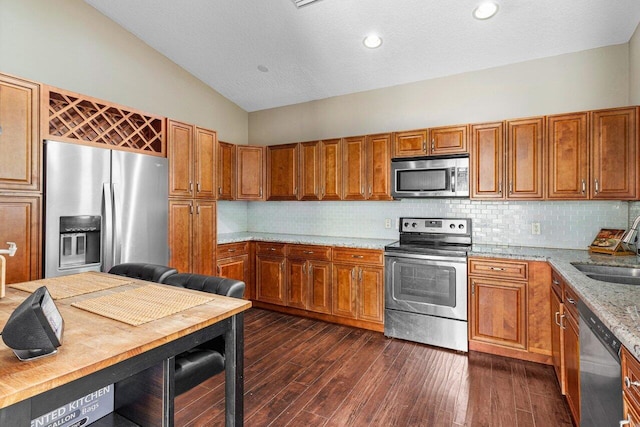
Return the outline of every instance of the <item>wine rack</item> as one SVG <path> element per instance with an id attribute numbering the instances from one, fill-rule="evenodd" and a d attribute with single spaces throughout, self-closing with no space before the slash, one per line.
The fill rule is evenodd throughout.
<path id="1" fill-rule="evenodd" d="M 127 150 L 166 157 L 165 119 L 159 116 L 155 116 L 105 101 L 51 87 L 47 87 L 44 98 L 47 102 L 45 106 L 47 110 L 43 116 L 47 123 L 43 127 L 48 130 L 46 139 L 80 143 Z"/>

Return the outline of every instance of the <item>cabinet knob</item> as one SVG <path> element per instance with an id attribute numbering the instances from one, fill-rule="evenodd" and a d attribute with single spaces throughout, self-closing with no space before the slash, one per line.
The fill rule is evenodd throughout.
<path id="1" fill-rule="evenodd" d="M 640 387 L 640 382 L 638 381 L 631 381 L 631 379 L 625 375 L 624 382 L 626 388 L 636 387 Z"/>
<path id="2" fill-rule="evenodd" d="M 365 257 L 362 255 L 352 255 L 352 258 L 359 259 L 361 259 Z"/>
<path id="3" fill-rule="evenodd" d="M 626 425 L 630 425 L 631 423 L 631 415 L 628 415 L 626 420 L 623 420 L 619 421 L 619 426 L 621 427 Z"/>
<path id="4" fill-rule="evenodd" d="M 576 302 L 573 298 L 567 297 L 567 300 L 566 301 L 573 305 L 577 304 L 576 303 Z"/>
<path id="5" fill-rule="evenodd" d="M 581 181 L 582 186 L 581 189 L 581 194 L 583 194 L 583 196 L 586 192 L 586 181 L 587 180 L 583 179 Z"/>
<path id="6" fill-rule="evenodd" d="M 505 269 L 500 267 L 490 267 L 491 270 L 496 271 L 505 271 Z"/>
<path id="7" fill-rule="evenodd" d="M 227 252 L 234 252 L 237 250 L 235 249 L 228 249 Z"/>

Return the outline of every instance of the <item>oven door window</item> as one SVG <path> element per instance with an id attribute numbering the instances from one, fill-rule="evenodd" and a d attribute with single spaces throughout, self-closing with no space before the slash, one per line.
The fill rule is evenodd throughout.
<path id="1" fill-rule="evenodd" d="M 450 173 L 450 169 L 446 168 L 440 169 L 413 169 L 397 170 L 396 191 L 401 192 L 441 191 L 447 191 L 450 187 L 449 181 Z"/>
<path id="2" fill-rule="evenodd" d="M 393 292 L 394 299 L 400 301 L 434 305 L 448 307 L 456 307 L 456 271 L 454 267 L 446 266 L 430 265 L 398 262 L 394 265 Z"/>

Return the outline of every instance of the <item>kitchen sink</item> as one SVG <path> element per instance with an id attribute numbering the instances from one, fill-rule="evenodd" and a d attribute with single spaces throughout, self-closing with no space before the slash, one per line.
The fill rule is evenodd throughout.
<path id="1" fill-rule="evenodd" d="M 640 285 L 640 268 L 632 267 L 609 266 L 607 265 L 589 264 L 573 263 L 572 265 L 588 277 L 597 280 L 614 283 L 633 285 Z"/>

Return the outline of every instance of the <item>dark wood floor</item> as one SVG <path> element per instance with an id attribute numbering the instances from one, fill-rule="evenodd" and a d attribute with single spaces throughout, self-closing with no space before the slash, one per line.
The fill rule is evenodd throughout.
<path id="1" fill-rule="evenodd" d="M 477 352 L 463 354 L 385 337 L 381 334 L 252 308 L 245 317 L 245 425 L 249 427 L 264 426 L 484 426 L 571 427 L 568 409 L 560 393 L 551 367 Z M 211 426 L 224 425 L 224 375 L 218 375 L 176 399 L 176 426 Z"/>

